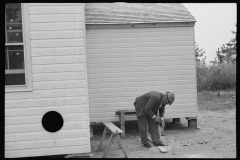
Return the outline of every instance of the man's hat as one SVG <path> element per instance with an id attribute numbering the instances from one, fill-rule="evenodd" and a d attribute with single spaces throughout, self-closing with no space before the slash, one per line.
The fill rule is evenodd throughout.
<path id="1" fill-rule="evenodd" d="M 169 101 L 169 105 L 170 105 L 174 102 L 175 98 L 175 97 L 174 93 L 166 92 L 168 103 Z"/>

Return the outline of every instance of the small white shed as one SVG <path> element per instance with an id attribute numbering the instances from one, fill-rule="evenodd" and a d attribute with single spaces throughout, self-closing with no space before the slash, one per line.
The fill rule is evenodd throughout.
<path id="1" fill-rule="evenodd" d="M 86 36 L 88 79 L 89 96 L 90 118 L 90 122 L 114 121 L 118 121 L 118 117 L 114 113 L 119 109 L 134 109 L 133 103 L 136 97 L 149 91 L 159 91 L 164 93 L 170 91 L 175 93 L 176 99 L 173 105 L 166 107 L 165 114 L 165 118 L 197 117 L 197 89 L 194 41 L 194 25 L 196 20 L 182 4 L 152 3 L 91 3 L 86 5 L 85 11 L 86 21 Z M 136 116 L 127 116 L 125 120 L 131 120 L 136 119 Z"/>
<path id="2" fill-rule="evenodd" d="M 133 103 L 136 97 L 148 91 L 154 90 L 163 92 L 170 91 L 175 93 L 176 99 L 173 105 L 166 108 L 166 118 L 197 117 L 197 98 L 196 69 L 194 49 L 194 18 L 182 4 L 162 4 L 148 3 L 138 4 L 114 3 L 110 4 L 102 3 L 97 4 L 65 3 L 10 3 L 5 5 L 5 158 L 28 157 L 69 154 L 91 152 L 89 122 L 118 121 L 115 111 L 119 109 L 134 109 Z M 126 120 L 136 119 L 135 115 L 126 118 Z"/>

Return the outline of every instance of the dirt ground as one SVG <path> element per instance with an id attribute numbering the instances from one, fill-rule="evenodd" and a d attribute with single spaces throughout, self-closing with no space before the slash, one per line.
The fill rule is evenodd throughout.
<path id="1" fill-rule="evenodd" d="M 162 141 L 168 146 L 164 147 L 169 151 L 166 153 L 156 152 L 155 147 L 149 148 L 144 148 L 139 140 L 140 138 L 136 121 L 132 121 L 126 122 L 126 135 L 125 139 L 122 139 L 122 144 L 125 146 L 127 154 L 129 158 L 236 158 L 236 95 L 235 91 L 227 91 L 223 92 L 220 92 L 220 97 L 218 97 L 216 92 L 202 92 L 198 93 L 198 114 L 197 125 L 198 129 L 188 128 L 188 124 L 186 118 L 181 118 L 179 124 L 172 123 L 172 119 L 165 119 L 165 136 L 162 137 Z M 92 158 L 98 158 L 102 157 L 110 135 L 108 132 L 102 147 L 103 151 L 97 152 L 97 149 L 100 142 L 103 131 L 103 126 L 96 126 L 93 131 L 94 135 L 91 139 Z M 108 154 L 107 158 L 121 158 L 125 156 L 115 141 L 111 144 L 111 149 Z"/>

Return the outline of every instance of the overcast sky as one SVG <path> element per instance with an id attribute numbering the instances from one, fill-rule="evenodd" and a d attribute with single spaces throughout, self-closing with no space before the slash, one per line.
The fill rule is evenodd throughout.
<path id="1" fill-rule="evenodd" d="M 237 10 L 236 3 L 183 3 L 183 4 L 191 13 L 195 18 L 197 21 L 194 28 L 195 32 L 195 40 L 199 46 L 199 48 L 201 48 L 206 51 L 205 52 L 206 60 L 207 62 L 212 60 L 216 57 L 216 53 L 217 49 L 221 47 L 222 45 L 226 43 L 234 37 L 231 31 L 233 30 L 236 31 L 236 27 L 235 27 L 234 23 L 237 23 Z"/>

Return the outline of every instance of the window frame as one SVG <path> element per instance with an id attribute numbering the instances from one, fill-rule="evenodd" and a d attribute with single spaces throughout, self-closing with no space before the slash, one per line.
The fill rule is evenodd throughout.
<path id="1" fill-rule="evenodd" d="M 5 92 L 12 92 L 27 91 L 31 91 L 33 90 L 32 83 L 32 69 L 31 62 L 30 37 L 30 32 L 29 13 L 29 7 L 27 3 L 21 3 L 22 19 L 22 26 L 23 42 L 24 56 L 24 60 L 25 80 L 26 84 L 24 85 L 13 85 L 5 86 Z M 6 70 L 5 73 L 6 75 Z"/>

